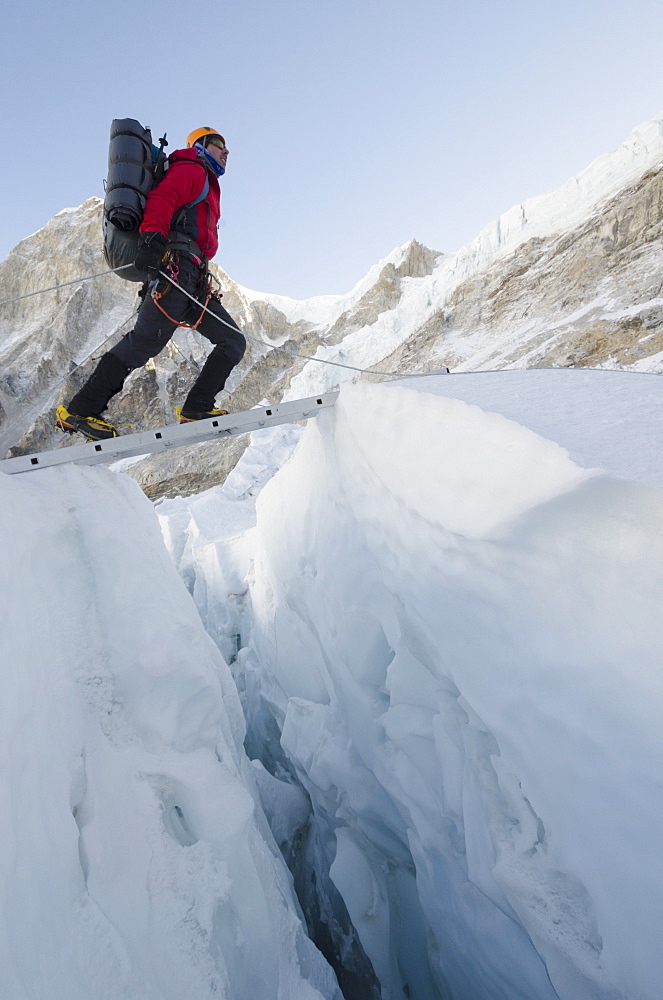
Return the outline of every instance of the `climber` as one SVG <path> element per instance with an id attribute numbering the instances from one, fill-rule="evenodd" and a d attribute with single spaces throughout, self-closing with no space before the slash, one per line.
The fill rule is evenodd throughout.
<path id="1" fill-rule="evenodd" d="M 215 408 L 215 397 L 223 388 L 230 373 L 243 357 L 246 345 L 245 338 L 213 290 L 206 266 L 218 248 L 217 228 L 220 215 L 220 189 L 218 178 L 225 173 L 228 152 L 223 135 L 209 127 L 201 127 L 188 134 L 186 148 L 172 152 L 164 179 L 147 194 L 135 261 L 136 268 L 147 273 L 148 279 L 142 290 L 143 299 L 134 328 L 101 358 L 93 374 L 66 406 L 57 406 L 57 427 L 68 432 L 79 431 L 93 441 L 117 436 L 117 429 L 100 418 L 111 398 L 121 390 L 129 373 L 160 353 L 180 325 L 194 327 L 214 345 L 200 373 L 177 414 L 181 423 L 226 414 L 225 410 Z M 197 299 L 195 303 L 158 272 L 165 271 L 181 288 Z"/>

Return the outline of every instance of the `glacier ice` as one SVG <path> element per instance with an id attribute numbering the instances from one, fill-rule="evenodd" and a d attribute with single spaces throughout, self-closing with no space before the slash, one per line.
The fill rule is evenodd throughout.
<path id="1" fill-rule="evenodd" d="M 661 921 L 660 802 L 657 793 L 660 729 L 661 492 L 647 484 L 657 473 L 646 417 L 659 421 L 653 378 L 602 372 L 511 372 L 500 393 L 494 375 L 420 381 L 418 393 L 399 386 L 345 386 L 335 409 L 308 425 L 290 459 L 261 491 L 243 550 L 218 520 L 199 545 L 190 537 L 185 565 L 193 586 L 225 603 L 210 559 L 248 581 L 241 608 L 243 646 L 233 667 L 249 723 L 267 732 L 266 714 L 281 731 L 280 745 L 327 833 L 329 870 L 388 998 L 504 1000 L 655 1000 L 662 972 L 656 938 Z M 201 519 L 196 499 L 160 505 L 164 526 L 178 512 L 180 531 Z M 632 392 L 638 418 L 610 419 L 611 402 Z M 588 431 L 568 418 L 575 409 L 605 418 Z M 483 387 L 497 413 L 478 407 Z M 452 396 L 471 394 L 471 405 Z"/>
<path id="2" fill-rule="evenodd" d="M 337 406 L 304 428 L 282 427 L 258 432 L 224 487 L 151 506 L 131 479 L 108 470 L 65 467 L 0 479 L 3 628 L 0 632 L 2 784 L 0 956 L 4 997 L 132 998 L 205 997 L 341 1000 L 336 978 L 305 932 L 305 921 L 345 966 L 345 997 L 428 1000 L 656 1000 L 661 979 L 660 769 L 662 532 L 659 387 L 654 376 L 568 371 L 446 377 L 386 386 L 344 386 Z"/>
<path id="3" fill-rule="evenodd" d="M 132 480 L 107 470 L 62 467 L 26 477 L 0 475 L 3 628 L 0 633 L 2 770 L 0 964 L 3 971 L 2 998 L 90 1000 L 191 998 L 341 1000 L 335 977 L 306 934 L 290 878 L 259 805 L 253 769 L 243 751 L 244 722 L 234 682 L 165 550 L 153 509 Z"/>

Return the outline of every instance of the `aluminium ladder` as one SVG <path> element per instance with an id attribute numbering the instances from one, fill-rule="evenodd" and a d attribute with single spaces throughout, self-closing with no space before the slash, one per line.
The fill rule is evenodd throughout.
<path id="1" fill-rule="evenodd" d="M 58 449 L 0 460 L 0 473 L 15 474 L 66 464 L 90 465 L 114 462 L 126 458 L 151 454 L 202 442 L 314 417 L 323 409 L 334 406 L 339 391 L 333 391 L 316 396 L 276 404 L 188 423 L 169 426 Z"/>

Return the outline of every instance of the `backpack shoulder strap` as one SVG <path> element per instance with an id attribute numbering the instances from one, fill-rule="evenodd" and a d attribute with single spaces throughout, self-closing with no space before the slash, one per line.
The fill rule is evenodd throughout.
<path id="1" fill-rule="evenodd" d="M 177 238 L 188 241 L 184 247 L 179 247 L 191 252 L 195 252 L 196 255 L 203 256 L 199 248 L 190 236 L 186 234 L 187 226 L 187 219 L 189 211 L 207 198 L 210 189 L 209 178 L 206 170 L 205 182 L 200 194 L 195 200 L 183 205 L 175 215 L 171 223 L 171 231 L 169 235 L 169 243 L 175 247 Z"/>
<path id="2" fill-rule="evenodd" d="M 188 203 L 187 207 L 192 207 L 196 205 L 205 200 L 209 192 L 209 178 L 206 173 L 205 182 L 203 188 L 200 195 L 192 202 Z"/>

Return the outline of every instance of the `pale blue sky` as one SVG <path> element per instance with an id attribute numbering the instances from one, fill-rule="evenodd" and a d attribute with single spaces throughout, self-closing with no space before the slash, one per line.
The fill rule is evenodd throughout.
<path id="1" fill-rule="evenodd" d="M 298 297 L 347 291 L 375 262 L 412 237 L 448 253 L 470 241 L 486 224 L 518 202 L 554 188 L 626 139 L 632 128 L 663 110 L 663 6 L 659 0 L 456 0 L 117 0 L 113 3 L 76 0 L 20 0 L 3 13 L 0 45 L 2 157 L 0 172 L 0 257 L 62 209 L 103 193 L 110 120 L 134 116 L 178 148 L 191 128 L 209 124 L 223 131 L 231 151 L 224 187 L 224 218 L 217 261 L 241 285 Z"/>

